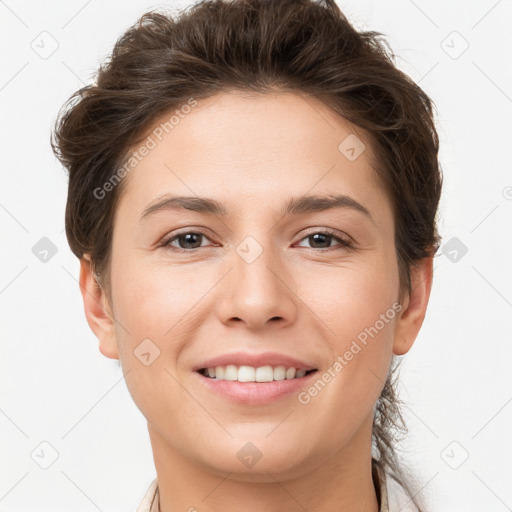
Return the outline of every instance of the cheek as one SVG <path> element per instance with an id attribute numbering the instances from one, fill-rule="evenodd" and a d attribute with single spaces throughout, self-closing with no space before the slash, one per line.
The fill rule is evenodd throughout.
<path id="1" fill-rule="evenodd" d="M 398 269 L 393 250 L 376 252 L 363 257 L 350 260 L 338 266 L 318 266 L 314 269 L 314 278 L 312 273 L 300 272 L 299 289 L 298 293 L 313 313 L 322 320 L 334 350 L 338 353 L 346 348 L 347 342 L 374 325 L 378 321 L 379 330 L 383 330 L 382 337 L 388 337 L 391 333 L 390 329 L 382 329 L 381 315 L 388 314 L 387 320 L 395 318 L 399 287 L 398 278 Z"/>
<path id="2" fill-rule="evenodd" d="M 181 353 L 187 345 L 187 341 L 194 338 L 194 331 L 201 326 L 202 320 L 197 314 L 200 308 L 194 308 L 211 287 L 207 281 L 185 266 L 155 266 L 136 259 L 116 260 L 113 252 L 111 277 L 117 340 L 126 384 L 136 405 L 151 422 L 158 425 L 166 424 L 170 410 L 174 411 L 174 421 L 185 424 L 187 418 L 195 411 L 179 382 L 181 376 L 177 372 L 176 365 Z"/>
<path id="3" fill-rule="evenodd" d="M 370 257 L 364 264 L 334 269 L 328 268 L 315 275 L 316 287 L 308 292 L 307 304 L 328 328 L 324 331 L 329 341 L 331 356 L 328 366 L 319 373 L 315 385 L 304 395 L 301 403 L 310 405 L 322 416 L 322 410 L 331 410 L 327 414 L 334 418 L 348 410 L 360 415 L 361 420 L 369 413 L 385 382 L 391 359 L 396 322 L 401 309 L 398 299 L 398 270 L 393 250 Z"/>
<path id="4" fill-rule="evenodd" d="M 112 269 L 113 299 L 116 317 L 132 335 L 132 342 L 136 342 L 140 338 L 149 338 L 162 341 L 171 338 L 178 333 L 182 336 L 185 326 L 190 326 L 188 319 L 189 314 L 211 287 L 206 274 L 197 271 L 197 267 L 182 265 L 169 265 L 167 269 L 164 265 L 147 265 L 143 262 L 134 260 L 133 262 L 125 262 Z"/>
<path id="5" fill-rule="evenodd" d="M 308 419 L 308 428 L 312 431 L 322 430 L 326 432 L 325 447 L 329 449 L 331 439 L 349 440 L 357 430 L 369 417 L 385 383 L 391 360 L 395 325 L 400 310 L 379 295 L 378 290 L 374 288 L 374 293 L 363 293 L 357 298 L 349 295 L 342 297 L 336 305 L 337 313 L 336 320 L 329 325 L 336 335 L 330 336 L 331 359 L 327 366 L 317 373 L 308 388 L 298 396 L 298 401 Z"/>

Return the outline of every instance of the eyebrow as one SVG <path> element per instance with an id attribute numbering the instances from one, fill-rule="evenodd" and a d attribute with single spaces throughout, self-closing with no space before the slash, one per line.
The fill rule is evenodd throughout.
<path id="1" fill-rule="evenodd" d="M 284 206 L 281 212 L 282 217 L 289 215 L 298 215 L 329 210 L 337 208 L 344 208 L 353 210 L 361 213 L 368 217 L 375 225 L 375 222 L 367 208 L 351 197 L 346 195 L 334 195 L 324 196 L 310 195 L 290 199 Z M 213 199 L 200 197 L 186 196 L 165 195 L 149 205 L 141 214 L 140 221 L 157 212 L 162 211 L 177 211 L 185 209 L 201 213 L 219 216 L 227 216 L 227 210 L 223 204 Z"/>

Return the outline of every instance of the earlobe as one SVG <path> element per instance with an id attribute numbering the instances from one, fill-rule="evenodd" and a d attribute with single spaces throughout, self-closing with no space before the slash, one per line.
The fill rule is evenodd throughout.
<path id="1" fill-rule="evenodd" d="M 400 316 L 397 321 L 395 333 L 395 338 L 393 346 L 393 354 L 398 355 L 403 355 L 409 351 L 417 337 L 424 320 L 431 291 L 433 274 L 433 257 L 428 257 L 418 261 L 416 265 L 411 266 L 411 292 L 406 298 L 404 302 L 404 308 Z"/>
<path id="2" fill-rule="evenodd" d="M 116 338 L 112 313 L 105 292 L 98 283 L 94 273 L 89 255 L 84 255 L 80 260 L 80 277 L 79 282 L 84 304 L 84 309 L 87 321 L 91 329 L 99 341 L 99 350 L 106 357 L 114 359 L 119 359 L 119 355 Z"/>

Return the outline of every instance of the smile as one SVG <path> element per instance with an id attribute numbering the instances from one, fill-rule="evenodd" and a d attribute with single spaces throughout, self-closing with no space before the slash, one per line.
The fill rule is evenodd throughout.
<path id="1" fill-rule="evenodd" d="M 270 366 L 256 367 L 229 365 L 199 369 L 191 374 L 198 377 L 197 384 L 211 394 L 240 406 L 264 406 L 280 400 L 289 399 L 308 387 L 317 370 L 309 370 L 301 369 Z M 224 377 L 217 377 L 217 372 L 220 368 L 219 375 L 224 371 Z M 274 372 L 276 372 L 278 379 L 274 380 Z M 255 381 L 256 377 L 265 380 Z M 215 372 L 215 376 L 211 377 L 210 374 Z M 283 375 L 283 371 L 285 378 L 279 380 Z M 290 378 L 286 378 L 287 372 Z"/>
<path id="2" fill-rule="evenodd" d="M 317 370 L 307 370 L 303 368 L 288 367 L 282 366 L 272 366 L 268 365 L 257 367 L 243 365 L 239 366 L 235 365 L 228 365 L 205 368 L 198 370 L 203 376 L 213 379 L 220 380 L 244 382 L 255 382 L 262 383 L 267 382 L 289 380 L 301 378 Z"/>

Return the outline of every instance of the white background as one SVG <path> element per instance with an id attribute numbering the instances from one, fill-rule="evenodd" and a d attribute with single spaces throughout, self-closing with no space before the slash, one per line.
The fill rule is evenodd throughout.
<path id="1" fill-rule="evenodd" d="M 156 3 L 143 1 L 58 0 L 39 2 L 8 0 L 0 2 L 2 62 L 0 68 L 1 139 L 2 143 L 0 204 L 1 238 L 0 312 L 2 333 L 0 411 L 0 511 L 134 511 L 155 474 L 145 420 L 132 401 L 117 364 L 99 353 L 96 339 L 86 323 L 77 281 L 78 262 L 67 246 L 64 231 L 64 212 L 67 188 L 66 175 L 50 150 L 49 135 L 59 109 L 74 90 L 91 81 L 100 61 L 107 56 L 118 36 L 147 9 L 163 6 L 184 6 L 185 2 Z M 443 241 L 466 245 L 467 253 L 454 262 L 441 251 L 436 258 L 434 284 L 427 317 L 414 347 L 405 358 L 401 374 L 402 398 L 408 403 L 404 410 L 410 432 L 402 446 L 404 458 L 416 471 L 431 511 L 512 511 L 511 461 L 512 379 L 511 375 L 512 263 L 512 173 L 511 169 L 512 117 L 512 2 L 508 0 L 454 1 L 368 0 L 338 2 L 355 26 L 383 32 L 398 57 L 397 65 L 423 87 L 437 105 L 444 187 L 440 213 Z M 32 247 L 44 236 L 56 245 L 57 253 L 44 264 L 32 253 Z M 34 450 L 49 460 L 51 449 L 43 441 L 58 451 L 58 459 L 47 469 L 42 469 L 30 455 Z M 42 52 L 42 37 L 46 50 L 58 42 L 58 49 L 48 58 L 41 58 L 33 47 Z"/>

